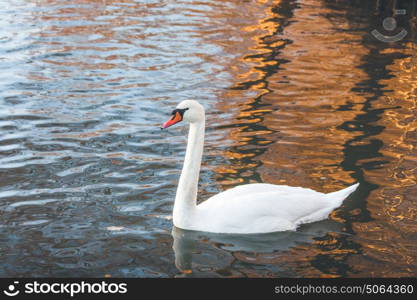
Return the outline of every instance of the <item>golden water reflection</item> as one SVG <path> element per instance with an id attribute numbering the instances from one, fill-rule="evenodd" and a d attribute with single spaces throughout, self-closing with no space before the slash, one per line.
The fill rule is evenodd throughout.
<path id="1" fill-rule="evenodd" d="M 371 24 L 362 25 L 362 30 L 351 30 L 352 23 L 335 8 L 320 0 L 311 0 L 296 4 L 290 1 L 276 1 L 269 6 L 256 5 L 241 9 L 247 14 L 257 14 L 260 21 L 235 25 L 235 31 L 240 33 L 239 48 L 231 41 L 225 49 L 236 56 L 227 67 L 234 78 L 232 86 L 220 94 L 219 111 L 232 111 L 236 122 L 225 133 L 233 145 L 221 154 L 229 159 L 230 165 L 214 167 L 223 188 L 250 182 L 267 182 L 309 187 L 326 193 L 361 180 L 363 192 L 332 214 L 332 218 L 345 224 L 345 231 L 354 236 L 348 237 L 334 232 L 309 244 L 297 246 L 275 255 L 258 253 L 253 256 L 238 251 L 234 255 L 237 260 L 250 264 L 285 266 L 299 276 L 328 277 L 351 276 L 415 276 L 417 272 L 415 248 L 417 227 L 416 192 L 416 101 L 417 57 L 415 40 L 397 45 L 364 44 Z M 345 9 L 356 10 L 351 5 L 345 4 Z M 258 276 L 252 271 L 248 271 L 247 276 Z M 376 74 L 372 68 L 378 68 L 381 74 Z M 367 12 L 356 9 L 359 15 Z"/>

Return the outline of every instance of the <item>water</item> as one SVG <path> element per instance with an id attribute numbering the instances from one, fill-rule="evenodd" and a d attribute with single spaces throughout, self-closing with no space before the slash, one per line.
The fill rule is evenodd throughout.
<path id="1" fill-rule="evenodd" d="M 328 1 L 324 0 L 282 1 L 168 1 L 13 0 L 0 2 L 0 240 L 0 276 L 175 277 L 310 277 L 417 276 L 417 193 L 416 182 L 417 108 L 416 1 Z M 303 226 L 297 231 L 250 236 L 222 235 L 173 230 L 171 216 L 173 201 L 185 150 L 186 128 L 177 127 L 161 132 L 159 127 L 179 101 L 189 98 L 199 100 L 207 110 L 207 134 L 199 190 L 199 202 L 222 190 L 242 183 L 263 182 L 301 186 L 328 193 L 359 181 L 361 188 L 325 221 Z M 371 33 L 375 29 L 389 37 L 406 30 L 407 35 L 398 42 L 379 42 Z M 395 15 L 397 28 L 390 31 L 383 27 L 384 18 L 392 16 L 394 9 L 406 9 L 406 15 Z"/>

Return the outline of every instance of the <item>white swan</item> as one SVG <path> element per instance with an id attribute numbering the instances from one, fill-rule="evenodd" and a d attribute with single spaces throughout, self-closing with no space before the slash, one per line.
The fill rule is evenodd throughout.
<path id="1" fill-rule="evenodd" d="M 241 234 L 262 233 L 291 230 L 295 230 L 300 224 L 326 219 L 333 210 L 341 205 L 344 199 L 358 188 L 358 183 L 339 191 L 327 194 L 304 188 L 260 183 L 242 185 L 220 193 L 197 205 L 197 192 L 199 175 L 203 149 L 205 129 L 205 112 L 203 106 L 194 100 L 185 100 L 180 103 L 172 113 L 172 117 L 164 123 L 161 129 L 171 126 L 183 120 L 188 122 L 190 126 L 186 153 L 183 168 L 179 181 L 173 211 L 173 222 L 176 227 L 184 229 L 218 233 L 237 233 Z"/>

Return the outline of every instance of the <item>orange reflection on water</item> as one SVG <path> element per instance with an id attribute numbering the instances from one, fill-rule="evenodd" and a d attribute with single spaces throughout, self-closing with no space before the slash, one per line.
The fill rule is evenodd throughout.
<path id="1" fill-rule="evenodd" d="M 376 221 L 356 224 L 354 229 L 358 232 L 366 259 L 362 257 L 355 257 L 351 259 L 359 276 L 367 276 L 369 269 L 373 269 L 372 276 L 415 276 L 417 269 L 417 258 L 415 254 L 415 234 L 417 230 L 417 207 L 416 178 L 417 168 L 415 163 L 417 158 L 416 148 L 417 142 L 417 123 L 416 119 L 417 105 L 417 82 L 416 45 L 412 43 L 406 43 L 401 51 L 406 57 L 394 59 L 392 64 L 387 67 L 393 76 L 388 79 L 381 80 L 381 84 L 385 85 L 386 95 L 375 103 L 375 108 L 385 108 L 384 114 L 378 123 L 386 128 L 378 137 L 385 142 L 380 151 L 389 163 L 382 168 L 378 168 L 367 172 L 369 179 L 382 186 L 368 197 L 368 207 Z M 399 53 L 400 49 L 386 49 L 383 54 Z"/>
<path id="2" fill-rule="evenodd" d="M 361 41 L 368 31 L 350 30 L 350 23 L 320 0 L 308 0 L 292 8 L 293 16 L 282 16 L 279 9 L 284 3 L 276 2 L 273 10 L 270 6 L 243 7 L 241 11 L 256 11 L 259 21 L 236 29 L 241 45 L 237 48 L 232 41 L 224 50 L 234 54 L 236 58 L 226 67 L 233 78 L 233 85 L 219 96 L 218 110 L 228 111 L 235 116 L 234 126 L 225 131 L 228 140 L 232 140 L 234 146 L 221 154 L 230 160 L 229 166 L 214 168 L 223 187 L 236 185 L 236 178 L 243 178 L 245 182 L 266 182 L 308 187 L 325 192 L 333 191 L 356 181 L 352 176 L 354 172 L 344 167 L 347 163 L 345 151 L 346 147 L 370 147 L 375 139 L 384 145 L 371 157 L 365 157 L 355 162 L 363 168 L 364 180 L 380 185 L 367 199 L 358 199 L 332 214 L 331 219 L 346 223 L 346 217 L 358 218 L 368 210 L 375 221 L 353 222 L 356 246 L 346 246 L 342 236 L 329 234 L 324 239 L 277 254 L 259 254 L 254 257 L 244 253 L 235 253 L 236 258 L 247 263 L 285 265 L 301 276 L 316 277 L 361 276 L 411 276 L 416 274 L 416 257 L 413 245 L 407 238 L 417 232 L 416 185 L 416 107 L 417 73 L 415 59 L 415 44 L 409 42 L 404 49 L 385 47 L 379 55 L 403 54 L 405 58 L 397 58 L 387 67 L 390 74 L 375 84 L 384 86 L 384 95 L 372 101 L 372 108 L 366 107 L 375 96 L 372 88 L 361 88 L 373 79 L 363 66 L 373 50 Z M 382 109 L 383 113 L 377 122 L 371 123 L 369 127 L 384 128 L 381 132 L 368 136 L 362 134 L 368 129 L 357 122 L 370 111 Z M 322 258 L 328 259 L 329 267 L 319 266 Z M 340 16 L 329 19 L 327 15 Z M 256 139 L 261 132 L 261 139 Z"/>

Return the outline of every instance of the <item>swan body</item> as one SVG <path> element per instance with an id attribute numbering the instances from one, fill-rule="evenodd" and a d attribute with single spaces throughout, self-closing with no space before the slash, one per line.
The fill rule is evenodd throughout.
<path id="1" fill-rule="evenodd" d="M 164 129 L 183 120 L 190 123 L 190 128 L 184 164 L 178 185 L 173 212 L 173 222 L 176 227 L 184 229 L 218 233 L 229 233 L 248 234 L 295 230 L 301 224 L 326 219 L 333 210 L 341 205 L 344 199 L 357 189 L 359 183 L 336 192 L 325 194 L 306 188 L 260 183 L 241 185 L 218 194 L 197 205 L 197 189 L 204 141 L 205 115 L 203 106 L 193 100 L 186 100 L 181 102 L 173 112 L 173 117 L 162 125 Z"/>

